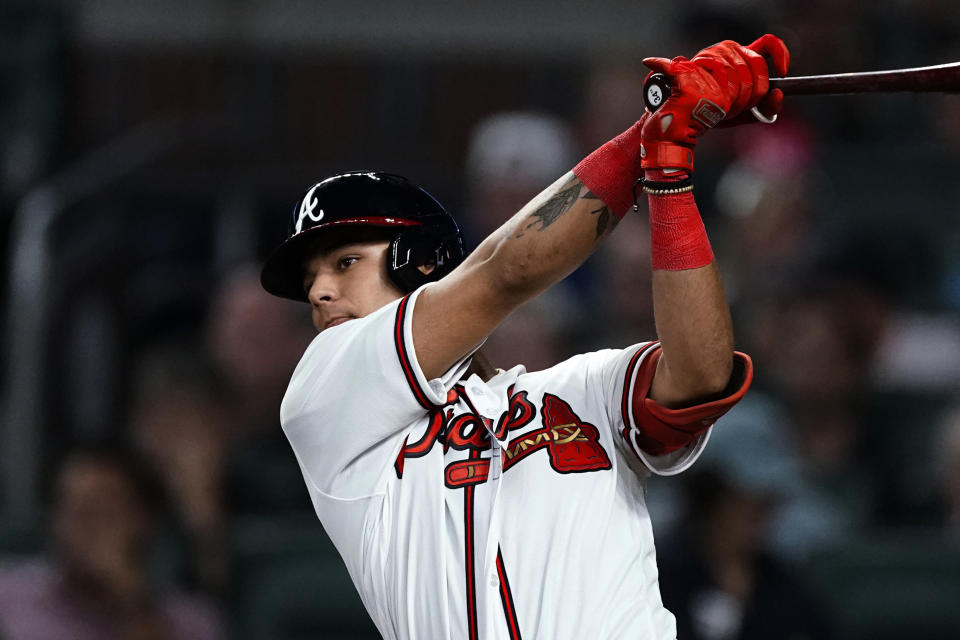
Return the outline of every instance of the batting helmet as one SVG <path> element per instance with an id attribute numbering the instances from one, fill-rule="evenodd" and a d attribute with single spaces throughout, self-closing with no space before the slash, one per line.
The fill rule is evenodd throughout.
<path id="1" fill-rule="evenodd" d="M 410 292 L 426 282 L 437 280 L 453 270 L 465 257 L 462 238 L 458 225 L 434 197 L 402 176 L 383 172 L 355 171 L 332 176 L 312 186 L 294 207 L 287 238 L 268 258 L 261 273 L 261 284 L 269 293 L 294 300 L 307 301 L 302 282 L 304 263 L 315 240 L 326 230 L 348 226 L 383 228 L 390 236 L 391 240 L 387 255 L 386 267 L 389 278 L 404 292 Z M 436 268 L 428 274 L 423 274 L 418 267 L 429 262 Z"/>

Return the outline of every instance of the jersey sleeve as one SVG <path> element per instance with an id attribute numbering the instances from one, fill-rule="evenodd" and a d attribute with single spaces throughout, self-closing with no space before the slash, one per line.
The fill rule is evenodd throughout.
<path id="1" fill-rule="evenodd" d="M 438 379 L 427 380 L 415 357 L 411 326 L 414 304 L 421 289 L 366 316 L 329 329 L 319 334 L 309 346 L 293 374 L 281 407 L 281 424 L 298 460 L 309 489 L 335 498 L 350 499 L 382 492 L 380 485 L 387 472 L 392 472 L 392 464 L 409 429 L 432 409 L 446 403 L 447 393 L 467 368 L 470 353 Z"/>
<path id="2" fill-rule="evenodd" d="M 605 362 L 601 374 L 604 378 L 603 388 L 608 394 L 606 401 L 615 432 L 614 437 L 618 447 L 626 457 L 654 474 L 667 476 L 681 473 L 695 462 L 708 442 L 714 423 L 741 399 L 752 382 L 752 362 L 746 354 L 734 352 L 734 368 L 730 384 L 723 397 L 713 401 L 680 409 L 669 409 L 658 404 L 648 397 L 651 383 L 661 351 L 658 341 L 638 345 L 619 352 Z M 692 443 L 684 447 L 659 455 L 650 452 L 650 433 L 672 428 L 684 431 L 701 431 Z"/>

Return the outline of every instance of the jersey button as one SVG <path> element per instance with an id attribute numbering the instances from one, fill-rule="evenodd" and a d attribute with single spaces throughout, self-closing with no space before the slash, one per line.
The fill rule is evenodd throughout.
<path id="1" fill-rule="evenodd" d="M 491 418 L 497 417 L 499 413 L 497 405 L 493 402 L 482 401 L 477 403 L 477 408 L 480 413 L 486 417 Z"/>

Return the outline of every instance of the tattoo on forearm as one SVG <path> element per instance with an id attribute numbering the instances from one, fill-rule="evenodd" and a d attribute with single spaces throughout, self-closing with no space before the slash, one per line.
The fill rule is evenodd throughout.
<path id="1" fill-rule="evenodd" d="M 611 213 L 606 205 L 602 205 L 601 207 L 590 211 L 590 215 L 597 215 L 596 234 L 596 239 L 599 240 L 600 238 L 607 229 L 610 222 Z M 599 201 L 599 198 L 589 190 L 581 197 L 584 199 L 594 199 Z"/>
<path id="2" fill-rule="evenodd" d="M 542 231 L 552 224 L 568 211 L 577 200 L 581 186 L 580 180 L 574 179 L 532 214 L 528 218 L 529 222 L 515 237 L 522 237 L 526 231 L 539 224 L 537 231 Z"/>

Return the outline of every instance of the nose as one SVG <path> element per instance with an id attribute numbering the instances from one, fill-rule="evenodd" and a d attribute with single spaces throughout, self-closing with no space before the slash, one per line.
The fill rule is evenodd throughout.
<path id="1" fill-rule="evenodd" d="M 318 273 L 314 278 L 308 290 L 308 299 L 313 307 L 319 307 L 324 303 L 328 303 L 337 299 L 338 293 L 334 277 L 328 274 Z"/>

